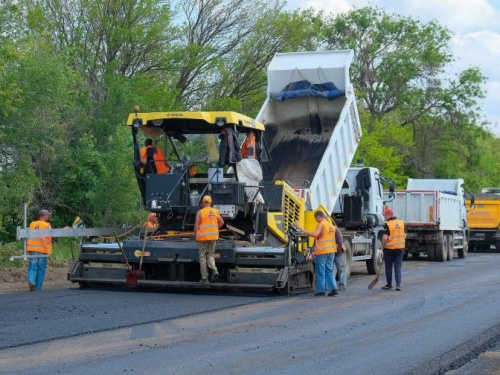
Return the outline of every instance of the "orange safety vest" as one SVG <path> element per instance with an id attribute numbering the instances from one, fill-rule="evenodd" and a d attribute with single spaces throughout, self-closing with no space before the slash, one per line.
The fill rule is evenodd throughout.
<path id="1" fill-rule="evenodd" d="M 323 226 L 322 234 L 316 239 L 314 252 L 316 256 L 317 255 L 332 253 L 337 253 L 337 246 L 335 237 L 336 227 L 326 220 L 324 220 L 317 224 Z"/>
<path id="2" fill-rule="evenodd" d="M 166 159 L 164 154 L 162 150 L 160 148 L 153 146 L 149 146 L 145 147 L 140 150 L 140 154 L 141 164 L 146 167 L 147 161 L 147 150 L 150 148 L 155 147 L 156 149 L 153 156 L 157 174 L 164 174 L 169 172 L 170 168 L 166 163 L 165 159 Z"/>
<path id="3" fill-rule="evenodd" d="M 144 223 L 143 227 L 146 228 L 150 229 L 152 228 L 156 228 L 159 226 L 157 225 L 158 224 L 148 221 Z"/>
<path id="4" fill-rule="evenodd" d="M 217 209 L 210 207 L 205 207 L 200 210 L 201 220 L 198 229 L 196 233 L 196 241 L 213 241 L 219 239 L 219 229 L 218 222 L 219 212 Z"/>
<path id="5" fill-rule="evenodd" d="M 386 243 L 384 247 L 386 249 L 396 250 L 405 248 L 405 240 L 406 236 L 404 222 L 399 219 L 393 219 L 387 221 L 387 225 L 389 229 L 389 235 Z"/>
<path id="6" fill-rule="evenodd" d="M 254 159 L 256 158 L 256 145 L 255 136 L 254 134 L 251 130 L 247 135 L 243 143 L 241 150 L 241 154 L 243 158 L 247 158 Z"/>
<path id="7" fill-rule="evenodd" d="M 39 252 L 47 254 L 52 254 L 52 238 L 48 236 L 46 237 L 38 237 L 32 238 L 27 240 L 27 252 Z M 52 229 L 50 223 L 41 220 L 37 220 L 30 223 L 29 229 Z"/>

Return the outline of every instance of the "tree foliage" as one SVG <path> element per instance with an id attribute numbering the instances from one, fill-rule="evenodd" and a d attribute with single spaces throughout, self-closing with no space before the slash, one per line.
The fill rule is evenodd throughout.
<path id="1" fill-rule="evenodd" d="M 479 69 L 471 67 L 453 78 L 445 74 L 453 57 L 449 50 L 450 32 L 436 22 L 426 23 L 386 12 L 378 8 L 362 8 L 342 15 L 328 16 L 312 11 L 286 11 L 283 1 L 203 0 L 20 0 L 0 3 L 0 241 L 13 239 L 15 225 L 22 224 L 22 203 L 27 202 L 32 214 L 42 207 L 52 209 L 55 226 L 69 225 L 77 214 L 90 226 L 135 223 L 139 216 L 140 199 L 132 168 L 132 148 L 130 130 L 123 124 L 133 105 L 139 104 L 143 111 L 191 110 L 235 110 L 251 116 L 256 115 L 265 97 L 267 64 L 277 52 L 348 48 L 356 50 L 350 75 L 357 93 L 364 134 L 357 155 L 397 181 L 398 187 L 404 187 L 407 177 L 464 178 L 469 189 L 477 191 L 484 186 L 500 186 L 499 140 L 483 128 L 484 122 L 478 102 L 484 95 L 482 87 L 485 78 Z"/>

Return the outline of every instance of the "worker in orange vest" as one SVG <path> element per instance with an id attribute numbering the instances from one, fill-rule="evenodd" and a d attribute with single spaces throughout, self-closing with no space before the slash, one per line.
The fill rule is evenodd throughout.
<path id="1" fill-rule="evenodd" d="M 392 290 L 392 269 L 394 264 L 394 271 L 396 282 L 396 290 L 401 292 L 402 266 L 406 235 L 404 222 L 396 217 L 390 208 L 386 208 L 383 213 L 386 220 L 385 231 L 382 237 L 382 241 L 384 257 L 386 279 L 387 283 L 382 289 L 387 290 Z"/>
<path id="2" fill-rule="evenodd" d="M 254 159 L 256 158 L 256 143 L 255 136 L 252 130 L 246 136 L 241 148 L 241 154 L 243 158 L 247 158 Z"/>
<path id="3" fill-rule="evenodd" d="M 152 229 L 156 229 L 158 226 L 158 219 L 157 214 L 152 212 L 148 214 L 148 220 L 144 223 L 143 228 Z"/>
<path id="4" fill-rule="evenodd" d="M 201 278 L 200 283 L 208 283 L 209 269 L 211 274 L 211 281 L 213 282 L 218 280 L 220 275 L 219 274 L 215 264 L 214 254 L 216 242 L 219 238 L 219 229 L 224 223 L 217 209 L 211 207 L 212 199 L 209 195 L 205 195 L 202 200 L 202 208 L 197 212 L 196 217 L 194 230 L 195 232 L 196 240 L 199 244 L 199 258 Z"/>
<path id="5" fill-rule="evenodd" d="M 314 215 L 315 219 L 318 224 L 314 231 L 307 231 L 299 226 L 299 229 L 310 236 L 315 237 L 315 245 L 314 252 L 316 279 L 316 290 L 314 294 L 316 296 L 324 296 L 326 291 L 330 297 L 338 294 L 336 282 L 333 273 L 333 266 L 335 255 L 337 252 L 336 232 L 337 228 L 326 219 L 324 213 L 321 211 L 316 211 Z"/>
<path id="6" fill-rule="evenodd" d="M 38 237 L 27 239 L 27 249 L 26 249 L 30 256 L 28 262 L 28 283 L 30 291 L 38 291 L 42 289 L 46 270 L 48 256 L 52 253 L 52 238 L 48 236 L 43 237 Z M 48 223 L 51 213 L 47 210 L 43 209 L 39 211 L 38 220 L 31 222 L 28 229 L 50 229 L 52 228 L 49 222 Z"/>
<path id="7" fill-rule="evenodd" d="M 170 172 L 170 167 L 166 160 L 165 156 L 162 150 L 158 146 L 153 146 L 153 140 L 148 137 L 145 141 L 145 147 L 140 150 L 141 168 L 141 173 L 150 174 L 148 173 L 163 174 Z"/>

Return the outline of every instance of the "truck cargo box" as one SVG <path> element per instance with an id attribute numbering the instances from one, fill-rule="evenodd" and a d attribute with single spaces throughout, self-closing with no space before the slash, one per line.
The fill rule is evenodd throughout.
<path id="1" fill-rule="evenodd" d="M 361 130 L 354 92 L 349 79 L 349 68 L 354 55 L 351 50 L 339 51 L 308 52 L 294 53 L 280 53 L 275 55 L 268 68 L 268 81 L 267 98 L 256 119 L 266 125 L 265 140 L 273 160 L 263 167 L 264 180 L 272 181 L 279 180 L 284 181 L 304 195 L 309 209 L 315 209 L 321 204 L 328 212 L 332 212 L 344 180 L 357 148 L 361 135 Z"/>

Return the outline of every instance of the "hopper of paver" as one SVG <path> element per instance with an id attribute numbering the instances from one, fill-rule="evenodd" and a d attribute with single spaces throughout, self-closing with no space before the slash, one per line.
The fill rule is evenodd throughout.
<path id="1" fill-rule="evenodd" d="M 305 196 L 308 208 L 313 210 L 321 204 L 328 212 L 332 211 L 361 137 L 361 131 L 355 97 L 349 77 L 349 67 L 353 57 L 352 50 L 338 51 L 287 53 L 276 54 L 268 67 L 268 81 L 267 98 L 256 119 L 266 125 L 265 141 L 272 160 L 263 166 L 264 181 L 284 181 Z"/>

